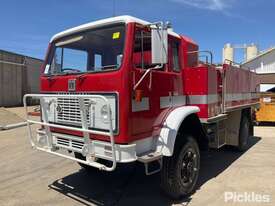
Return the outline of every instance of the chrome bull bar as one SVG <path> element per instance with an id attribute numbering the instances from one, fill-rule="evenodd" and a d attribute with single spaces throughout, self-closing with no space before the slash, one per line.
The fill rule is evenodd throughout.
<path id="1" fill-rule="evenodd" d="M 101 95 L 75 95 L 53 94 L 26 94 L 23 98 L 23 103 L 25 108 L 27 125 L 28 130 L 29 140 L 33 148 L 56 155 L 62 157 L 76 161 L 80 163 L 84 164 L 100 169 L 100 170 L 111 171 L 115 170 L 117 163 L 116 155 L 114 138 L 112 121 L 111 112 L 111 106 L 107 98 Z M 109 136 L 112 156 L 109 160 L 113 162 L 111 168 L 105 165 L 89 159 L 83 160 L 67 155 L 56 152 L 53 146 L 53 136 L 50 127 L 74 131 L 83 132 L 84 144 L 82 155 L 84 153 L 86 157 L 90 157 L 93 155 L 89 146 L 91 143 L 90 134 Z M 81 119 L 81 128 L 79 128 L 50 123 L 49 124 L 49 120 L 47 110 L 47 103 L 45 102 L 45 98 L 73 98 L 78 99 Z M 88 128 L 87 121 L 87 112 L 85 107 L 84 99 L 102 99 L 107 106 L 109 126 L 109 131 L 99 131 Z M 44 126 L 46 134 L 47 146 L 41 147 L 37 144 L 35 142 L 33 139 L 31 124 L 38 124 Z M 36 121 L 29 118 L 31 116 L 28 111 L 27 100 L 29 98 L 39 99 L 41 108 L 42 116 L 41 121 Z"/>

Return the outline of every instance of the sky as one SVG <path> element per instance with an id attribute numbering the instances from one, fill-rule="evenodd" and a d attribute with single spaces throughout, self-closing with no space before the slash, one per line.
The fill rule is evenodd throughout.
<path id="1" fill-rule="evenodd" d="M 0 49 L 6 50 L 39 58 L 44 58 L 48 43 L 50 39 L 54 34 L 66 29 L 85 23 L 115 15 L 131 15 L 151 22 L 158 21 L 171 21 L 174 31 L 183 35 L 190 37 L 198 43 L 201 50 L 211 50 L 214 54 L 214 60 L 217 64 L 222 61 L 222 49 L 225 43 L 240 44 L 245 44 L 255 43 L 263 50 L 275 45 L 275 28 L 274 24 L 275 16 L 275 0 L 166 0 L 23 0 L 1 0 L 0 13 Z M 240 49 L 236 54 L 236 61 L 242 61 L 242 52 Z"/>

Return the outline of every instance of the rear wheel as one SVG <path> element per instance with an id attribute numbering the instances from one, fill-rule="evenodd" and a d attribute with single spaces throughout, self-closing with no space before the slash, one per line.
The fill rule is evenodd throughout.
<path id="1" fill-rule="evenodd" d="M 185 143 L 177 145 L 176 144 L 174 154 L 170 157 L 164 157 L 163 162 L 163 166 L 161 174 L 161 186 L 167 195 L 174 199 L 179 199 L 180 197 L 190 195 L 194 191 L 198 178 L 200 167 L 200 153 L 198 145 L 195 139 L 192 136 L 188 135 L 181 138 L 185 138 Z"/>
<path id="2" fill-rule="evenodd" d="M 240 128 L 239 133 L 239 141 L 238 150 L 241 151 L 246 151 L 248 149 L 250 140 L 251 130 L 251 124 L 247 116 L 243 116 L 241 120 Z"/>

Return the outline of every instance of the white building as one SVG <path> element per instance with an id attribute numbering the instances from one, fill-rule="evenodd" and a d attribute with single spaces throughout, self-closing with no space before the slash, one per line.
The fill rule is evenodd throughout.
<path id="1" fill-rule="evenodd" d="M 242 64 L 243 67 L 260 74 L 263 79 L 268 76 L 268 84 L 261 84 L 260 86 L 260 90 L 261 92 L 265 92 L 273 88 L 275 88 L 275 51 L 275 47 L 270 49 L 269 49 L 261 53 L 255 57 Z M 270 84 L 270 81 L 274 83 L 274 84 Z"/>
<path id="2" fill-rule="evenodd" d="M 248 68 L 253 71 L 259 74 L 269 74 L 274 73 L 275 75 L 275 47 L 274 47 L 263 52 L 256 56 L 257 57 L 252 58 L 246 62 L 242 65 L 243 67 Z"/>

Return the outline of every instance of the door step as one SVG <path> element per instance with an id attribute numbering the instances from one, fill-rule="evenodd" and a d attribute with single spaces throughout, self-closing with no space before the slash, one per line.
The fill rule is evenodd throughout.
<path id="1" fill-rule="evenodd" d="M 153 152 L 146 154 L 139 157 L 138 156 L 138 161 L 144 163 L 145 169 L 145 174 L 149 176 L 157 173 L 161 171 L 162 167 L 162 154 L 160 153 Z"/>

